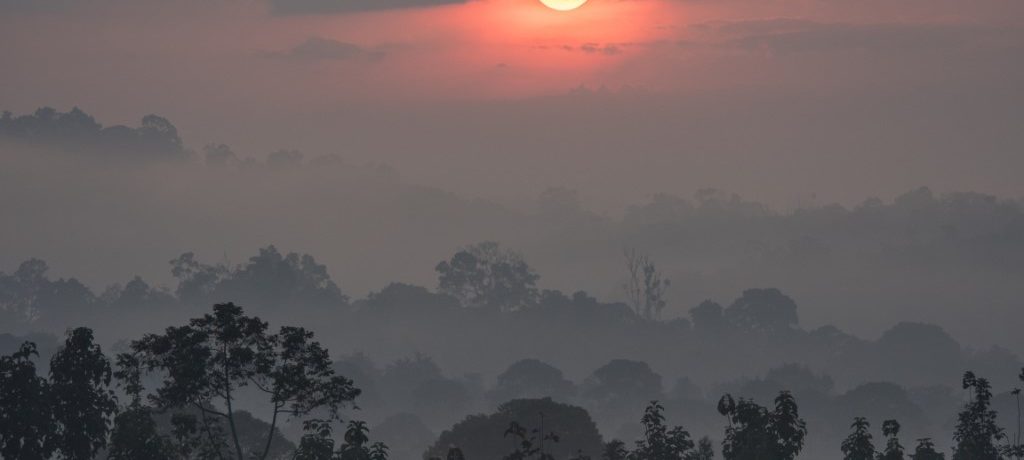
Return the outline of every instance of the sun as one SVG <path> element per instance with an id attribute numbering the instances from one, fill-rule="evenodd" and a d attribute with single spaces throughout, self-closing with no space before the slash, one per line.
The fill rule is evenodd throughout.
<path id="1" fill-rule="evenodd" d="M 558 11 L 568 11 L 577 9 L 587 2 L 587 0 L 540 0 L 545 6 Z"/>

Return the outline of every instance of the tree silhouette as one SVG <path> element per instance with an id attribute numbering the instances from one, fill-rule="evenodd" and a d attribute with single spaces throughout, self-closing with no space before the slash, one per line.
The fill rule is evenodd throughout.
<path id="1" fill-rule="evenodd" d="M 714 450 L 712 442 L 707 436 L 700 438 L 697 444 L 696 449 L 686 460 L 714 460 Z"/>
<path id="2" fill-rule="evenodd" d="M 533 438 L 533 447 L 540 448 L 541 432 L 546 434 L 557 433 L 560 442 L 554 444 L 544 441 L 544 452 L 552 457 L 562 459 L 568 458 L 581 449 L 588 454 L 601 452 L 603 445 L 599 431 L 587 411 L 579 407 L 553 401 L 549 398 L 512 400 L 500 405 L 494 413 L 471 415 L 441 433 L 424 456 L 443 457 L 450 447 L 458 446 L 469 459 L 501 459 L 520 447 L 522 439 L 514 431 L 505 436 L 513 421 L 525 429 L 523 434 Z M 536 432 L 521 423 L 525 420 L 536 420 L 540 413 L 544 414 L 543 432 L 538 423 Z"/>
<path id="3" fill-rule="evenodd" d="M 272 307 L 334 307 L 347 305 L 348 299 L 328 275 L 326 266 L 319 264 L 311 255 L 294 253 L 282 254 L 274 245 L 259 249 L 258 254 L 249 258 L 247 262 L 231 268 L 224 264 L 209 265 L 199 262 L 190 251 L 170 261 L 172 275 L 178 280 L 177 294 L 180 300 L 190 305 L 200 305 L 212 300 L 227 299 L 240 299 L 251 307 L 265 308 Z"/>
<path id="4" fill-rule="evenodd" d="M 1014 396 L 1016 405 L 1016 430 L 1008 445 L 1004 447 L 1003 452 L 1007 457 L 1019 459 L 1024 457 L 1024 446 L 1021 439 L 1021 388 L 1016 388 L 1010 393 Z M 1024 382 L 1024 368 L 1017 378 Z"/>
<path id="5" fill-rule="evenodd" d="M 349 421 L 344 436 L 344 441 L 337 450 L 334 449 L 335 443 L 331 435 L 332 431 L 330 420 L 310 420 L 303 423 L 307 434 L 303 436 L 294 456 L 294 460 L 387 460 L 389 455 L 387 446 L 380 442 L 369 443 L 369 429 L 364 421 Z"/>
<path id="6" fill-rule="evenodd" d="M 466 460 L 463 452 L 458 446 L 449 448 L 446 456 L 446 460 Z"/>
<path id="7" fill-rule="evenodd" d="M 752 401 L 741 398 L 735 401 L 730 394 L 723 395 L 718 404 L 718 412 L 727 417 L 729 422 L 723 442 L 722 452 L 725 460 L 793 460 L 803 448 L 805 437 L 807 433 L 806 423 L 800 418 L 796 401 L 789 392 L 783 391 L 775 399 L 775 408 L 772 412 Z"/>
<path id="8" fill-rule="evenodd" d="M 651 369 L 650 365 L 645 362 L 622 359 L 614 359 L 594 371 L 583 383 L 581 387 L 581 396 L 585 399 L 593 402 L 595 408 L 600 412 L 621 413 L 647 401 L 661 396 L 663 390 L 662 385 L 662 377 Z"/>
<path id="9" fill-rule="evenodd" d="M 501 248 L 499 244 L 494 242 L 484 242 L 460 250 L 447 261 L 440 262 L 435 268 L 438 274 L 438 288 L 440 292 L 459 299 L 464 307 L 489 307 L 504 311 L 510 311 L 534 305 L 538 296 L 536 285 L 539 276 L 530 268 L 519 254 Z"/>
<path id="10" fill-rule="evenodd" d="M 169 440 L 159 432 L 149 409 L 139 404 L 133 404 L 122 411 L 115 417 L 113 429 L 111 433 L 110 446 L 107 459 L 112 460 L 171 460 L 179 457 L 177 453 Z"/>
<path id="11" fill-rule="evenodd" d="M 605 444 L 602 454 L 602 460 L 626 460 L 629 453 L 625 446 L 625 443 L 617 439 L 613 439 Z"/>
<path id="12" fill-rule="evenodd" d="M 710 300 L 706 300 L 689 310 L 691 320 L 696 330 L 708 333 L 720 333 L 726 328 L 727 324 L 724 315 L 724 310 L 720 304 Z"/>
<path id="13" fill-rule="evenodd" d="M 689 433 L 679 426 L 668 428 L 665 424 L 664 407 L 656 401 L 652 401 L 647 407 L 641 419 L 641 424 L 644 429 L 644 437 L 636 442 L 635 450 L 627 457 L 631 460 L 684 460 L 691 452 L 695 445 L 691 439 Z"/>
<path id="14" fill-rule="evenodd" d="M 247 458 L 239 438 L 235 405 L 239 389 L 251 385 L 266 395 L 272 413 L 269 431 L 265 436 L 263 448 L 250 454 L 264 460 L 271 449 L 279 416 L 301 418 L 315 411 L 324 411 L 328 420 L 340 420 L 339 411 L 353 401 L 359 392 L 349 379 L 334 374 L 327 351 L 313 339 L 313 334 L 301 328 L 283 326 L 277 334 L 268 334 L 268 325 L 258 318 L 245 316 L 241 307 L 229 303 L 215 305 L 212 313 L 192 320 L 185 326 L 167 328 L 164 334 L 150 334 L 132 343 L 131 350 L 147 372 L 158 371 L 165 378 L 151 399 L 159 409 L 194 408 L 200 416 L 202 431 L 206 434 L 208 444 L 217 444 L 213 431 L 215 418 L 226 422 L 235 457 L 240 460 Z"/>
<path id="15" fill-rule="evenodd" d="M 111 365 L 99 346 L 94 343 L 92 330 L 85 328 L 76 328 L 69 333 L 64 345 L 52 358 L 50 364 L 50 393 L 54 419 L 57 425 L 55 436 L 55 446 L 63 458 L 70 460 L 89 460 L 106 445 L 112 415 L 116 412 L 117 406 L 113 391 L 109 388 L 112 375 Z"/>
<path id="16" fill-rule="evenodd" d="M 898 436 L 900 429 L 900 424 L 895 420 L 885 420 L 882 429 L 883 434 L 886 438 L 886 445 L 884 451 L 879 455 L 878 460 L 904 460 L 904 447 L 900 444 Z"/>
<path id="17" fill-rule="evenodd" d="M 974 373 L 969 371 L 964 374 L 962 381 L 962 388 L 971 392 L 971 400 L 959 414 L 954 435 L 955 446 L 952 460 L 997 460 L 1001 457 L 997 443 L 1005 437 L 1003 429 L 996 425 L 997 412 L 990 409 L 992 395 L 989 382 L 985 379 L 976 377 Z"/>
<path id="18" fill-rule="evenodd" d="M 872 442 L 872 436 L 869 432 L 870 424 L 864 417 L 856 417 L 851 425 L 852 433 L 842 442 L 841 449 L 844 455 L 844 460 L 874 460 L 875 456 L 875 448 Z"/>
<path id="19" fill-rule="evenodd" d="M 344 436 L 344 442 L 340 447 L 337 456 L 337 460 L 387 460 L 388 456 L 388 448 L 382 442 L 369 443 L 369 429 L 364 421 L 350 421 Z"/>
<path id="20" fill-rule="evenodd" d="M 576 392 L 575 385 L 564 377 L 562 371 L 546 363 L 536 359 L 523 359 L 513 364 L 501 374 L 497 376 L 497 382 L 489 397 L 496 402 L 503 402 L 511 399 L 526 398 L 551 397 L 556 400 L 565 401 Z"/>
<path id="21" fill-rule="evenodd" d="M 545 450 L 544 445 L 546 441 L 558 443 L 560 439 L 556 432 L 544 432 L 544 414 L 540 412 L 540 427 L 529 430 L 515 421 L 511 421 L 504 433 L 504 437 L 513 439 L 513 450 L 502 458 L 505 460 L 523 460 L 536 458 L 538 460 L 553 460 L 553 457 L 549 451 Z"/>
<path id="22" fill-rule="evenodd" d="M 12 355 L 0 357 L 0 458 L 10 459 L 43 460 L 49 459 L 55 449 L 54 434 L 57 430 L 51 411 L 49 383 L 38 375 L 32 357 L 38 355 L 35 343 L 25 342 Z"/>
<path id="23" fill-rule="evenodd" d="M 301 439 L 297 449 L 293 460 L 332 460 L 335 455 L 335 443 L 332 437 L 332 430 L 330 421 L 316 420 L 308 420 L 303 422 L 303 429 L 305 433 Z"/>
<path id="24" fill-rule="evenodd" d="M 910 455 L 911 460 L 945 460 L 945 455 L 935 450 L 934 444 L 930 438 L 918 439 L 918 443 L 915 449 L 915 453 Z"/>
<path id="25" fill-rule="evenodd" d="M 641 253 L 635 249 L 625 250 L 626 267 L 628 276 L 624 288 L 628 301 L 637 315 L 647 319 L 660 318 L 662 310 L 666 307 L 665 293 L 671 282 L 663 276 L 649 256 Z"/>
<path id="26" fill-rule="evenodd" d="M 795 302 L 777 289 L 771 288 L 767 289 L 749 289 L 744 291 L 741 297 L 735 300 L 724 312 L 726 320 L 732 325 L 742 330 L 770 334 L 775 334 L 792 329 L 798 324 L 797 306 Z"/>

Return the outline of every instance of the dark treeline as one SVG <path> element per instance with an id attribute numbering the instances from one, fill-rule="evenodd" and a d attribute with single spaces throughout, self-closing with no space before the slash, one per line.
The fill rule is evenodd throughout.
<path id="1" fill-rule="evenodd" d="M 154 332 L 202 313 L 211 304 L 237 298 L 251 312 L 279 324 L 297 323 L 319 333 L 319 341 L 339 353 L 330 368 L 355 381 L 361 392 L 359 416 L 376 429 L 398 458 L 417 458 L 428 442 L 470 413 L 513 410 L 501 404 L 515 399 L 551 397 L 554 402 L 582 407 L 600 435 L 629 440 L 643 436 L 638 413 L 650 400 L 660 400 L 666 415 L 713 438 L 721 421 L 716 396 L 736 394 L 768 407 L 783 390 L 801 402 L 801 416 L 813 428 L 806 437 L 805 452 L 816 455 L 833 452 L 854 416 L 876 421 L 899 419 L 904 435 L 923 438 L 950 430 L 965 394 L 951 385 L 966 368 L 995 378 L 1001 392 L 992 397 L 1008 425 L 1015 399 L 1011 391 L 1021 361 L 1007 350 L 971 351 L 936 326 L 919 323 L 898 323 L 877 340 L 863 340 L 830 326 L 807 330 L 800 327 L 797 302 L 775 288 L 748 289 L 724 306 L 708 299 L 692 308 L 688 318 L 657 319 L 664 283 L 652 258 L 632 252 L 622 269 L 637 276 L 623 289 L 635 293 L 629 303 L 604 303 L 582 291 L 571 294 L 537 288 L 540 277 L 521 256 L 492 242 L 465 247 L 436 265 L 436 290 L 397 282 L 360 300 L 347 297 L 313 256 L 280 252 L 271 245 L 242 264 L 205 263 L 188 252 L 170 261 L 169 268 L 178 283 L 173 289 L 151 286 L 139 277 L 96 294 L 74 279 L 50 279 L 44 261 L 28 260 L 10 274 L 0 273 L 0 309 L 7 329 L 30 338 L 45 358 L 60 348 L 51 334 L 84 324 L 120 352 L 140 330 Z M 0 334 L 0 352 L 15 353 L 24 338 Z M 292 440 L 302 438 L 302 426 L 284 423 L 277 427 Z M 237 407 L 261 417 L 249 396 L 241 396 Z M 949 448 L 951 439 L 935 437 L 939 449 Z M 506 415 L 487 422 L 491 426 L 512 421 Z"/>
<path id="2" fill-rule="evenodd" d="M 100 156 L 113 156 L 112 160 L 181 160 L 188 154 L 175 126 L 165 118 L 151 114 L 142 118 L 140 126 L 136 128 L 119 125 L 105 127 L 88 114 L 76 107 L 67 112 L 61 112 L 46 106 L 29 115 L 16 116 L 6 111 L 0 114 L 0 140 L 12 141 L 49 148 L 69 149 Z M 140 156 L 136 152 L 146 152 L 148 158 Z"/>
<path id="3" fill-rule="evenodd" d="M 387 421 L 372 431 L 366 422 L 355 419 L 358 399 L 364 394 L 354 379 L 347 377 L 310 330 L 286 325 L 276 330 L 232 303 L 215 305 L 210 313 L 131 341 L 113 359 L 104 354 L 89 328 L 73 328 L 50 358 L 47 372 L 39 371 L 37 344 L 26 340 L 11 354 L 0 356 L 0 453 L 6 459 L 222 459 L 387 460 L 393 453 L 387 442 L 371 441 L 370 432 L 388 432 Z M 606 441 L 586 408 L 545 398 L 515 398 L 499 404 L 492 414 L 469 415 L 442 432 L 422 454 L 422 459 L 502 459 L 709 460 L 715 458 L 715 442 L 708 435 L 695 440 L 684 426 L 668 424 L 665 406 L 655 400 L 646 403 L 632 445 L 615 438 Z M 724 393 L 714 409 L 726 422 L 718 447 L 724 460 L 792 460 L 804 453 L 811 428 L 794 393 L 780 389 L 767 407 L 750 398 Z M 961 387 L 968 392 L 952 430 L 952 460 L 999 460 L 1022 457 L 1019 405 L 1015 435 L 1000 426 L 989 380 L 966 371 Z M 930 436 L 917 438 L 912 452 L 901 444 L 901 421 L 887 418 L 882 425 L 885 446 L 875 447 L 869 417 L 856 416 L 839 448 L 845 460 L 945 459 Z M 598 370 L 580 389 L 598 411 L 605 403 L 628 404 L 651 373 L 645 364 L 618 360 Z M 562 394 L 572 387 L 558 372 L 540 362 L 522 361 L 501 375 L 490 395 L 501 399 L 522 389 Z M 416 458 L 415 450 L 408 451 L 417 424 L 413 415 L 411 422 L 391 422 L 398 458 Z M 451 392 L 433 384 L 433 391 L 417 387 L 415 398 L 452 408 Z M 419 357 L 392 367 L 430 368 L 429 359 Z M 394 383 L 409 384 L 408 370 Z M 870 411 L 870 404 L 859 404 L 856 411 Z M 823 449 L 810 454 L 816 458 L 826 455 Z M 778 371 L 798 375 L 799 368 Z M 258 418 L 255 413 L 267 413 L 269 421 Z M 333 433 L 344 430 L 337 441 Z"/>

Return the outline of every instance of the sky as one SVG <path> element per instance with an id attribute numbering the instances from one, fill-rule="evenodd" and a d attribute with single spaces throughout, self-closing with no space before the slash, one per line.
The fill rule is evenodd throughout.
<path id="1" fill-rule="evenodd" d="M 8 141 L 0 128 L 0 274 L 36 256 L 49 262 L 51 278 L 76 277 L 98 294 L 137 275 L 164 289 L 176 286 L 168 261 L 193 250 L 204 263 L 240 264 L 267 246 L 317 257 L 345 293 L 358 300 L 396 281 L 436 288 L 436 265 L 462 247 L 490 239 L 522 254 L 541 276 L 540 288 L 587 292 L 604 301 L 624 301 L 623 250 L 644 250 L 672 281 L 666 318 L 681 317 L 706 298 L 728 304 L 748 288 L 777 288 L 796 299 L 805 329 L 829 325 L 874 340 L 901 321 L 936 323 L 969 348 L 1001 345 L 1024 357 L 1020 287 L 1024 281 L 1024 0 L 590 0 L 573 11 L 554 11 L 537 0 L 0 0 L 0 114 L 26 115 L 48 105 L 63 113 L 79 107 L 105 126 L 138 126 L 149 113 L 169 119 L 192 155 L 182 162 L 153 160 L 144 152 L 101 152 L 60 143 Z M 222 166 L 204 160 L 205 147 L 224 144 L 247 161 Z M 143 132 L 119 127 L 104 147 Z M 403 338 L 381 347 L 396 350 L 415 342 Z"/>
<path id="2" fill-rule="evenodd" d="M 282 147 L 392 165 L 413 180 L 472 196 L 501 197 L 534 196 L 549 185 L 578 189 L 592 204 L 612 211 L 660 192 L 685 193 L 716 186 L 789 208 L 810 201 L 856 203 L 870 196 L 891 197 L 922 184 L 941 191 L 972 190 L 1019 198 L 1024 190 L 1013 171 L 1021 166 L 1024 64 L 1024 6 L 1021 2 L 920 0 L 846 2 L 831 0 L 591 0 L 577 10 L 557 13 L 534 0 L 338 0 L 138 1 L 0 0 L 0 31 L 2 76 L 0 106 L 19 114 L 47 105 L 66 110 L 76 105 L 108 124 L 133 123 L 149 112 L 170 118 L 193 149 L 216 141 L 258 158 Z"/>

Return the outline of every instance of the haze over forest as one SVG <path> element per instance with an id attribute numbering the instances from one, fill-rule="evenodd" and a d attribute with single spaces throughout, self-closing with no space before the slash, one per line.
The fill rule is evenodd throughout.
<path id="1" fill-rule="evenodd" d="M 255 0 L 243 2 L 123 0 L 0 0 L 0 116 L 0 458 L 403 460 L 766 460 L 842 458 L 846 460 L 939 460 L 1008 460 L 1024 458 L 1019 387 L 1024 384 L 1024 155 L 1024 3 L 1000 1 L 588 0 Z"/>

